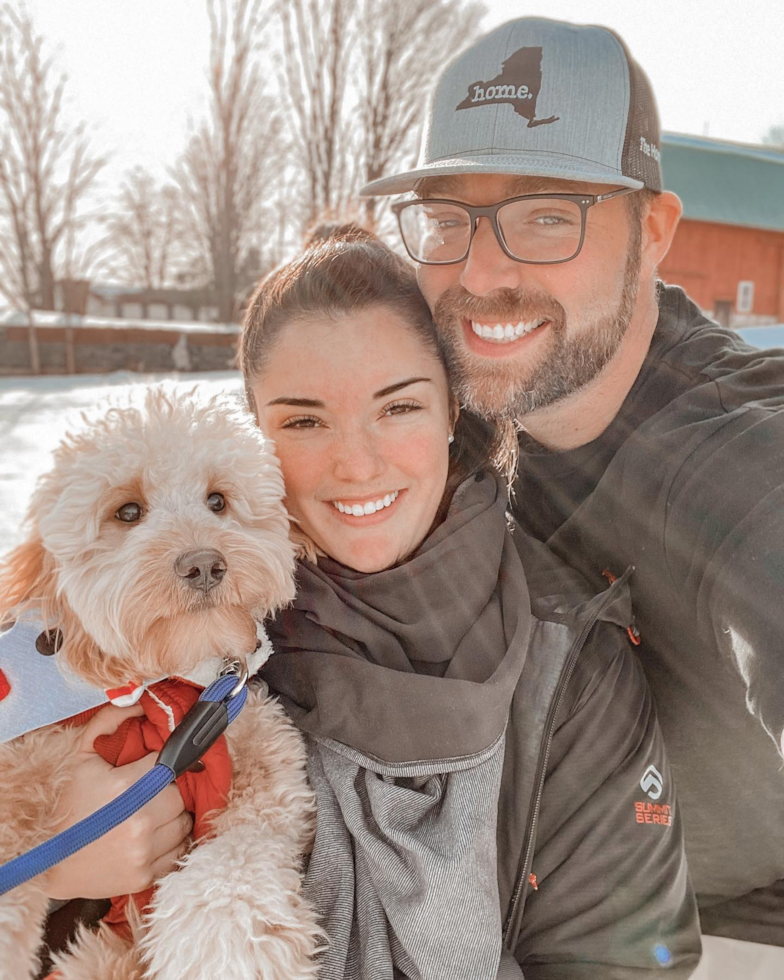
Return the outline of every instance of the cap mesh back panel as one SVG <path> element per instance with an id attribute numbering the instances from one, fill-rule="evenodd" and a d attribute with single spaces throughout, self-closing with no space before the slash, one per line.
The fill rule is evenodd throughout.
<path id="1" fill-rule="evenodd" d="M 622 172 L 626 175 L 642 181 L 645 186 L 655 191 L 662 191 L 662 179 L 660 162 L 658 155 L 660 151 L 660 127 L 657 108 L 650 84 L 642 69 L 632 60 L 626 51 L 630 78 L 630 101 L 629 116 L 622 155 Z"/>

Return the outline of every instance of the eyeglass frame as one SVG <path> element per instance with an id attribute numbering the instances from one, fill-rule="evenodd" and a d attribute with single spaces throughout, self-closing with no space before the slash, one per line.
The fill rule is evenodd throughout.
<path id="1" fill-rule="evenodd" d="M 406 200 L 392 204 L 391 209 L 396 216 L 400 233 L 405 249 L 412 260 L 420 265 L 443 266 L 462 263 L 467 260 L 480 217 L 488 218 L 497 241 L 505 255 L 514 261 L 524 264 L 547 265 L 564 263 L 573 260 L 579 255 L 584 243 L 586 224 L 586 215 L 589 208 L 601 202 L 636 192 L 639 188 L 623 187 L 613 191 L 598 195 L 555 193 L 541 193 L 516 196 L 487 206 L 473 206 L 461 201 L 449 199 L 429 198 Z M 553 260 L 532 260 L 520 259 L 510 251 L 504 240 L 502 231 L 498 223 L 497 214 L 502 207 L 520 201 L 533 199 L 555 199 L 571 201 L 579 206 L 581 214 L 581 232 L 577 249 L 569 258 Z M 465 252 L 460 258 L 443 261 L 423 261 L 412 254 L 405 237 L 402 226 L 401 214 L 406 208 L 416 204 L 449 204 L 458 206 L 468 213 L 471 224 L 471 229 Z"/>

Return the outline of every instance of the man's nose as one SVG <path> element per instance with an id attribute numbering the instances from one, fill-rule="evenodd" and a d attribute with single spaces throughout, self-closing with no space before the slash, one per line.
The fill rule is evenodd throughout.
<path id="1" fill-rule="evenodd" d="M 483 296 L 501 288 L 517 289 L 521 284 L 525 266 L 506 255 L 497 239 L 490 222 L 486 217 L 479 217 L 468 256 L 463 266 L 460 277 L 460 284 L 469 292 L 477 296 Z"/>

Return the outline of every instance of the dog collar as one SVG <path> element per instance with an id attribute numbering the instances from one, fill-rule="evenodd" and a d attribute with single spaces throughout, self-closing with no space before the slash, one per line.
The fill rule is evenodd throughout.
<path id="1" fill-rule="evenodd" d="M 72 672 L 57 656 L 58 641 L 45 631 L 42 622 L 26 617 L 16 622 L 10 629 L 0 634 L 0 745 L 36 729 L 63 721 L 96 707 L 110 703 L 124 707 L 137 703 L 146 688 L 164 678 L 133 681 L 118 688 L 102 691 L 87 683 Z M 206 688 L 221 672 L 225 662 L 220 656 L 205 660 L 186 675 L 174 675 L 200 688 Z M 257 649 L 247 657 L 247 667 L 251 676 L 258 671 L 273 650 L 262 624 L 257 622 Z"/>

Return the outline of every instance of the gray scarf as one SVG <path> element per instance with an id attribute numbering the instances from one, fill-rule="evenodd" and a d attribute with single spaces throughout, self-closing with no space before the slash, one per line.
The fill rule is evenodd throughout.
<path id="1" fill-rule="evenodd" d="M 523 666 L 531 621 L 523 569 L 505 522 L 506 495 L 498 481 L 488 477 L 466 481 L 457 491 L 447 518 L 405 564 L 374 574 L 357 573 L 329 559 L 300 565 L 297 600 L 270 626 L 275 652 L 261 673 L 309 739 L 309 776 L 318 798 L 317 832 L 304 889 L 320 913 L 331 942 L 319 972 L 322 980 L 494 980 L 500 976 L 521 976 L 512 963 L 501 966 L 501 929 L 496 860 L 496 816 L 508 709 Z"/>

